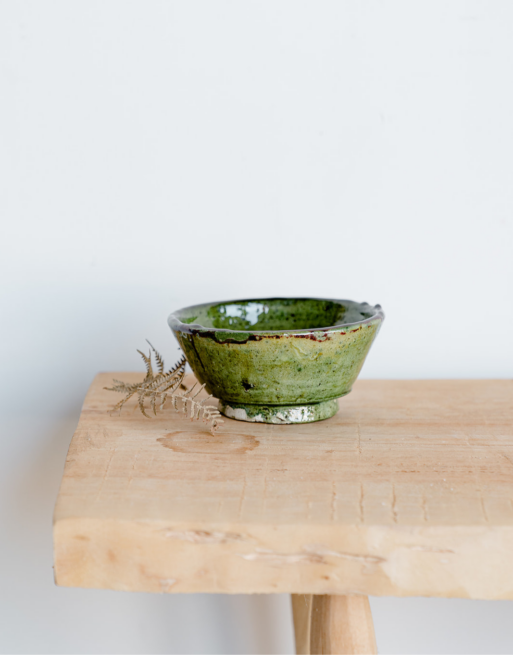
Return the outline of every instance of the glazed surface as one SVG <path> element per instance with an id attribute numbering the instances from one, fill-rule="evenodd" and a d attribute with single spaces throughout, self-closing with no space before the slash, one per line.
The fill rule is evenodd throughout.
<path id="1" fill-rule="evenodd" d="M 194 372 L 209 393 L 228 403 L 250 404 L 293 405 L 322 402 L 347 395 L 359 373 L 383 319 L 381 307 L 350 301 L 319 299 L 268 299 L 215 303 L 187 308 L 170 316 L 169 323 Z"/>
<path id="2" fill-rule="evenodd" d="M 280 424 L 296 424 L 316 422 L 325 419 L 330 418 L 336 414 L 338 410 L 338 399 L 317 403 L 298 405 L 281 405 L 227 404 L 220 400 L 219 409 L 223 415 L 233 419 L 248 422 Z"/>
<path id="3" fill-rule="evenodd" d="M 338 301 L 323 299 L 295 298 L 277 298 L 273 299 L 226 302 L 195 306 L 176 313 L 184 324 L 198 324 L 204 327 L 218 330 L 269 331 L 309 330 L 357 322 L 371 318 L 374 310 L 369 305 L 347 301 Z"/>

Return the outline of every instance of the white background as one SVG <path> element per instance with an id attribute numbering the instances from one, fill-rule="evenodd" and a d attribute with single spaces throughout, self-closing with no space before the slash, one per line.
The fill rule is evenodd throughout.
<path id="1" fill-rule="evenodd" d="M 316 295 L 382 303 L 388 317 L 361 375 L 368 377 L 511 377 L 513 370 L 513 2 L 327 1 L 9 2 L 0 3 L 0 210 L 2 434 L 1 438 L 0 649 L 15 653 L 173 653 L 292 652 L 292 635 L 287 597 L 159 596 L 53 587 L 51 517 L 66 452 L 87 389 L 96 371 L 141 369 L 136 351 L 150 338 L 172 364 L 178 351 L 165 321 L 170 310 L 200 301 L 268 295 Z M 379 650 L 385 653 L 513 653 L 513 603 L 453 600 L 372 598 Z"/>

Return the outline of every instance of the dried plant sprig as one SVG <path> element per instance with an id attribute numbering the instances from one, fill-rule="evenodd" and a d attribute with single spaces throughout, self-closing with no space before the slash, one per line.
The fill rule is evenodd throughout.
<path id="1" fill-rule="evenodd" d="M 145 364 L 146 376 L 142 382 L 130 384 L 114 379 L 112 387 L 104 389 L 126 394 L 124 398 L 116 404 L 112 411 L 120 411 L 127 401 L 137 394 L 137 398 L 139 409 L 145 417 L 150 418 L 146 412 L 145 402 L 148 398 L 153 413 L 157 416 L 157 400 L 160 400 L 160 410 L 164 408 L 166 402 L 169 398 L 175 411 L 181 411 L 192 420 L 202 420 L 210 425 L 210 429 L 213 435 L 223 422 L 221 415 L 215 407 L 205 404 L 212 396 L 199 401 L 195 399 L 204 388 L 204 384 L 198 387 L 197 382 L 190 390 L 183 384 L 186 362 L 185 356 L 182 356 L 175 366 L 165 373 L 164 359 L 148 340 L 150 347 L 149 356 L 138 350 Z M 158 373 L 153 372 L 152 354 L 154 356 Z M 184 390 L 182 394 L 179 389 Z"/>
<path id="2" fill-rule="evenodd" d="M 182 402 L 182 412 L 192 420 L 202 420 L 206 423 L 209 423 L 213 435 L 219 427 L 224 422 L 219 412 L 214 406 L 205 404 L 212 396 L 210 395 L 200 401 L 196 400 L 197 395 L 204 389 L 204 385 L 200 386 L 194 395 L 191 395 L 197 385 L 197 383 L 190 389 L 186 390 L 183 394 L 163 393 L 160 407 L 163 408 L 169 396 L 176 411 L 180 411 L 179 403 Z"/>

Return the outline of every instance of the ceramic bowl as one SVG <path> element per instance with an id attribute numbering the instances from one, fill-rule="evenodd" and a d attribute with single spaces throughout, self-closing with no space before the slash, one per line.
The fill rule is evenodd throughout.
<path id="1" fill-rule="evenodd" d="M 224 415 L 238 420 L 273 423 L 304 423 L 329 418 L 337 412 L 339 398 L 349 393 L 384 319 L 382 307 L 352 301 L 314 298 L 271 298 L 207 303 L 178 310 L 169 316 L 168 322 L 198 380 L 205 385 L 207 391 L 220 400 L 220 410 Z"/>

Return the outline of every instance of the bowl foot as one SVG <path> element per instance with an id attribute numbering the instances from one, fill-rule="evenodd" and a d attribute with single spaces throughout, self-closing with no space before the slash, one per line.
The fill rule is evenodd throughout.
<path id="1" fill-rule="evenodd" d="M 306 423 L 323 420 L 331 417 L 337 413 L 338 409 L 338 399 L 331 400 L 315 403 L 296 405 L 284 405 L 280 406 L 266 405 L 258 405 L 231 403 L 228 404 L 221 400 L 219 402 L 219 409 L 222 414 L 229 418 L 243 421 L 252 422 L 280 424 L 291 424 Z"/>

